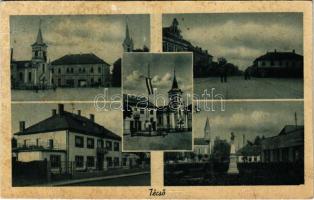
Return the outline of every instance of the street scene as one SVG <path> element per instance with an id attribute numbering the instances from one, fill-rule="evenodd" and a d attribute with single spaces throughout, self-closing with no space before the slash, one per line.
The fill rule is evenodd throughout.
<path id="1" fill-rule="evenodd" d="M 191 152 L 165 152 L 164 157 L 164 184 L 167 186 L 194 186 L 217 185 L 298 185 L 304 183 L 304 118 L 303 101 L 296 102 L 230 102 L 226 103 L 226 111 L 207 111 L 203 109 L 205 104 L 200 104 L 200 111 L 196 112 L 193 117 L 194 150 Z"/>
<path id="2" fill-rule="evenodd" d="M 193 62 L 194 92 L 199 98 L 203 94 L 205 89 L 209 91 L 213 89 L 225 99 L 303 99 L 303 27 L 303 18 L 302 13 L 213 13 L 209 14 L 163 14 L 163 52 L 169 52 L 184 51 L 193 52 Z M 270 27 L 265 29 L 265 26 Z"/>
<path id="3" fill-rule="evenodd" d="M 129 151 L 136 150 L 142 150 L 146 151 L 153 150 L 192 150 L 192 108 L 191 104 L 192 90 L 192 53 L 125 53 L 123 57 L 123 74 L 122 72 L 123 82 L 123 150 Z"/>
<path id="4" fill-rule="evenodd" d="M 77 186 L 81 185 L 98 186 L 137 186 L 150 185 L 150 154 L 137 152 L 122 152 L 121 135 L 122 137 L 122 113 L 120 110 L 100 111 L 96 111 L 93 104 L 86 103 L 78 104 L 43 104 L 12 104 L 12 186 Z"/>
<path id="5" fill-rule="evenodd" d="M 107 87 L 106 100 L 110 101 L 112 96 L 121 95 L 121 59 L 123 52 L 148 52 L 150 43 L 149 35 L 150 35 L 149 15 L 95 15 L 91 16 L 87 15 L 75 16 L 14 16 L 10 18 L 11 42 L 11 97 L 13 101 L 40 101 L 63 100 L 82 100 L 92 101 L 94 97 L 100 94 L 104 94 L 104 89 Z"/>

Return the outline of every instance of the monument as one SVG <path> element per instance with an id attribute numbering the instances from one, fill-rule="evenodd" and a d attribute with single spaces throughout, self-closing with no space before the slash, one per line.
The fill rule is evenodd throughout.
<path id="1" fill-rule="evenodd" d="M 237 166 L 237 162 L 235 146 L 234 141 L 235 137 L 233 132 L 231 132 L 230 150 L 230 158 L 228 172 L 226 173 L 231 174 L 238 174 L 239 172 Z"/>

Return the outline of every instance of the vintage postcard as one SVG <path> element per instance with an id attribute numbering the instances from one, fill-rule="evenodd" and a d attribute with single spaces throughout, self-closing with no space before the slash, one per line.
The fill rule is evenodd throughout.
<path id="1" fill-rule="evenodd" d="M 313 198 L 313 130 L 312 5 L 310 1 L 124 1 L 89 1 L 71 2 L 61 1 L 15 2 L 0 2 L 1 122 L 1 198 L 14 198 L 161 199 L 226 199 Z"/>

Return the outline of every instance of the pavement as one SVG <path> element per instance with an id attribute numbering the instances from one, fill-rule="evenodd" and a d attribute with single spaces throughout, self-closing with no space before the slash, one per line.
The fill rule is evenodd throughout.
<path id="1" fill-rule="evenodd" d="M 52 182 L 46 184 L 36 185 L 34 186 L 40 186 L 44 187 L 51 186 L 70 186 L 70 185 L 82 183 L 87 182 L 91 182 L 104 180 L 121 178 L 125 177 L 136 176 L 146 174 L 150 174 L 150 171 L 145 171 L 143 172 L 139 172 L 131 173 L 116 175 L 96 177 L 87 178 L 79 179 L 71 180 L 73 179 L 68 180 L 64 180 L 60 181 Z"/>
<path id="2" fill-rule="evenodd" d="M 207 92 L 210 93 L 212 88 L 214 88 L 214 95 L 220 94 L 226 99 L 283 99 L 303 99 L 303 85 L 304 87 L 303 79 L 285 78 L 258 78 L 252 77 L 251 80 L 244 80 L 243 76 L 233 76 L 228 78 L 226 83 L 221 83 L 219 77 L 198 78 L 194 79 L 194 93 L 199 96 L 207 89 Z"/>

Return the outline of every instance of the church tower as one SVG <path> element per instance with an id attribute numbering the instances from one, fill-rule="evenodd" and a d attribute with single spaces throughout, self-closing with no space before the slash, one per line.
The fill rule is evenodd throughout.
<path id="1" fill-rule="evenodd" d="M 172 86 L 170 90 L 168 92 L 169 104 L 170 102 L 173 106 L 176 105 L 178 106 L 183 105 L 182 99 L 182 95 L 183 93 L 181 89 L 179 89 L 176 77 L 175 67 L 174 69 L 174 74 L 173 79 Z"/>
<path id="2" fill-rule="evenodd" d="M 124 52 L 132 52 L 134 48 L 134 46 L 132 38 L 131 38 L 129 33 L 128 22 L 126 22 L 126 29 L 125 38 L 123 42 L 123 46 Z"/>
<path id="3" fill-rule="evenodd" d="M 210 132 L 210 126 L 208 117 L 207 116 L 204 128 L 204 140 L 208 142 L 208 148 L 209 156 L 212 152 L 212 142 Z"/>
<path id="4" fill-rule="evenodd" d="M 41 23 L 40 21 L 39 28 L 36 41 L 31 45 L 32 47 L 32 63 L 46 63 L 47 61 L 47 45 L 44 43 L 41 28 Z"/>

